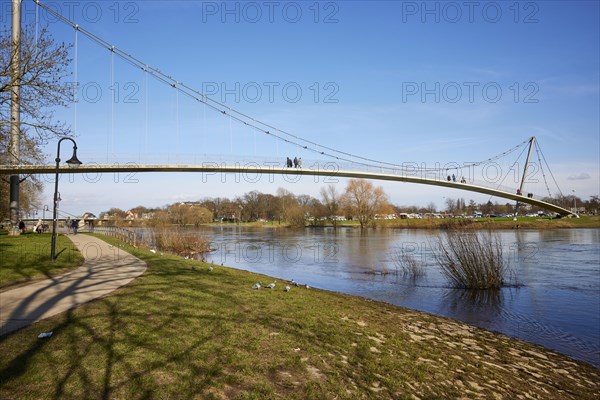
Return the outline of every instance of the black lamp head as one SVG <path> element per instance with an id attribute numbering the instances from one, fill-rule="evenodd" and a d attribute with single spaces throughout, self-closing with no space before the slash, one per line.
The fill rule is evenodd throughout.
<path id="1" fill-rule="evenodd" d="M 74 146 L 73 149 L 73 156 L 68 160 L 65 162 L 70 165 L 69 166 L 73 167 L 77 167 L 81 165 L 82 163 L 77 157 L 76 150 L 77 152 L 77 146 Z"/>

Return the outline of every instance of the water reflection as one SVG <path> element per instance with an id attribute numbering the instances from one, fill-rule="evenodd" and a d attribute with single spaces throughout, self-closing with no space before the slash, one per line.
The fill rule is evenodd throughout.
<path id="1" fill-rule="evenodd" d="M 488 329 L 500 330 L 496 324 L 491 323 L 499 321 L 502 310 L 502 306 L 503 294 L 502 290 L 479 290 L 449 289 L 442 293 L 439 312 L 443 315 L 449 315 L 455 318 L 472 324 L 485 323 Z"/>
<path id="2" fill-rule="evenodd" d="M 445 301 L 453 308 L 462 308 L 466 305 L 471 305 L 478 308 L 484 308 L 489 311 L 493 312 L 497 312 L 501 309 L 503 292 L 497 289 L 480 290 L 458 289 L 447 290 L 443 297 Z"/>

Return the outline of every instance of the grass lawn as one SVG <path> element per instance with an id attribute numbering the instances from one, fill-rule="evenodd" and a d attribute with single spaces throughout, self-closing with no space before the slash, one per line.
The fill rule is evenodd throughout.
<path id="1" fill-rule="evenodd" d="M 17 236 L 10 236 L 4 231 L 0 231 L 0 289 L 37 279 L 45 278 L 57 275 L 82 264 L 84 259 L 69 239 L 61 235 L 57 236 L 56 250 L 57 258 L 56 262 L 50 261 L 51 245 L 51 234 L 28 233 Z"/>
<path id="2" fill-rule="evenodd" d="M 0 399 L 71 399 L 104 398 L 135 399 L 356 399 L 425 398 L 522 398 L 596 399 L 600 390 L 600 370 L 533 345 L 446 319 L 352 296 L 294 286 L 287 293 L 283 289 L 286 283 L 278 281 L 274 289 L 252 290 L 252 285 L 258 281 L 268 284 L 273 278 L 220 266 L 209 272 L 209 265 L 123 246 L 127 250 L 146 261 L 149 267 L 144 275 L 108 296 L 0 338 Z M 48 331 L 55 332 L 50 339 L 38 339 L 37 334 Z M 109 242 L 119 245 L 114 239 L 102 237 Z"/>

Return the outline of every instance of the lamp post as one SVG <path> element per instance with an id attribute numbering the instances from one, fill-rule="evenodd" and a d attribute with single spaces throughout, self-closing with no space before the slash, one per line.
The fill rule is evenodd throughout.
<path id="1" fill-rule="evenodd" d="M 577 206 L 576 201 L 575 190 L 572 190 L 573 194 L 574 206 L 574 213 L 577 214 Z"/>
<path id="2" fill-rule="evenodd" d="M 56 256 L 55 252 L 56 242 L 57 212 L 58 194 L 59 167 L 60 165 L 60 145 L 62 141 L 66 140 L 70 140 L 73 144 L 73 156 L 65 162 L 70 166 L 77 167 L 82 164 L 78 159 L 76 153 L 77 147 L 76 142 L 72 139 L 67 137 L 63 137 L 58 141 L 57 150 L 56 164 L 55 177 L 55 187 L 53 199 L 53 227 L 52 231 L 51 252 L 51 260 L 55 262 Z"/>
<path id="3" fill-rule="evenodd" d="M 44 205 L 43 210 L 43 220 L 45 220 L 45 213 L 46 211 L 50 211 L 48 205 Z"/>

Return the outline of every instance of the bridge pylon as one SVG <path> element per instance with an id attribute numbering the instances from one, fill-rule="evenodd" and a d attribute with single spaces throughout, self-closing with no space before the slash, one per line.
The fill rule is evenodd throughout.
<path id="1" fill-rule="evenodd" d="M 523 196 L 523 191 L 525 180 L 527 176 L 527 173 L 532 151 L 535 145 L 535 136 L 532 136 L 529 141 L 529 147 L 527 155 L 523 173 L 519 188 L 516 194 Z M 516 201 L 514 217 L 517 217 L 520 204 L 518 200 Z"/>

